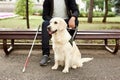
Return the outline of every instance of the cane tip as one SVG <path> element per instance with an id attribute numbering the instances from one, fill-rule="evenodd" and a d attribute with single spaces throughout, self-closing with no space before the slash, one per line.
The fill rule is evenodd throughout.
<path id="1" fill-rule="evenodd" d="M 24 73 L 25 72 L 25 68 L 23 68 L 22 72 Z"/>

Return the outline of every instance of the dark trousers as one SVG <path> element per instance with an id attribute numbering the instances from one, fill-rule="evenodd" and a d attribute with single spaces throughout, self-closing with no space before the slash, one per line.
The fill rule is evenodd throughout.
<path id="1" fill-rule="evenodd" d="M 42 51 L 43 55 L 48 55 L 49 57 L 50 53 L 50 50 L 49 41 L 51 37 L 51 34 L 50 36 L 47 30 L 47 26 L 49 25 L 49 21 L 44 21 L 42 24 Z M 72 30 L 67 31 L 69 32 L 71 36 L 74 34 L 74 31 Z M 76 22 L 76 26 L 78 26 L 78 20 L 76 20 L 75 24 Z M 67 22 L 65 23 L 68 23 L 68 19 L 64 20 Z"/>

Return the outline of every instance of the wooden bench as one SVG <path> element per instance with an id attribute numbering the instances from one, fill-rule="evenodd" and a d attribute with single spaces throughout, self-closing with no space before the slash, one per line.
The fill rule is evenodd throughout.
<path id="1" fill-rule="evenodd" d="M 119 48 L 120 31 L 120 30 L 92 30 L 88 31 L 89 30 L 85 31 L 78 31 L 76 37 L 75 36 L 76 40 L 102 40 L 104 41 L 104 45 L 107 50 L 113 54 L 116 54 L 118 52 Z M 9 55 L 10 53 L 14 48 L 14 40 L 33 40 L 36 33 L 36 30 L 29 30 L 31 29 L 24 30 L 8 29 L 0 29 L 0 39 L 3 40 L 3 48 L 6 55 Z M 115 41 L 115 45 L 114 49 L 112 49 L 109 47 L 108 40 L 110 39 L 114 39 Z M 39 35 L 38 33 L 37 39 L 41 39 L 41 31 L 39 31 Z M 8 48 L 8 44 L 7 40 L 10 40 L 11 42 L 11 44 Z"/>

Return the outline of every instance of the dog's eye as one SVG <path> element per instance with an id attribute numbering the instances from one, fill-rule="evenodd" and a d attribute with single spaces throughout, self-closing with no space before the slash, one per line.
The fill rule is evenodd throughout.
<path id="1" fill-rule="evenodd" d="M 55 24 L 57 24 L 56 20 L 54 23 Z"/>

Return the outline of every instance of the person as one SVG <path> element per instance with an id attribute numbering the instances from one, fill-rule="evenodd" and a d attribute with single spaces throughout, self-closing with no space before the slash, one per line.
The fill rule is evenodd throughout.
<path id="1" fill-rule="evenodd" d="M 48 24 L 49 26 L 49 20 L 50 22 L 51 18 L 56 17 L 60 17 L 64 19 L 68 25 L 68 28 L 76 28 L 77 25 L 78 27 L 78 18 L 79 12 L 78 7 L 75 0 L 44 0 L 43 7 L 43 12 L 42 19 L 43 17 L 42 30 L 42 57 L 40 61 L 40 66 L 44 66 L 47 65 L 47 64 L 50 60 L 50 56 L 49 58 L 50 52 L 49 41 L 51 37 L 52 36 L 48 33 L 47 28 Z M 73 35 L 73 31 L 68 30 L 70 31 L 69 32 L 71 36 Z"/>

